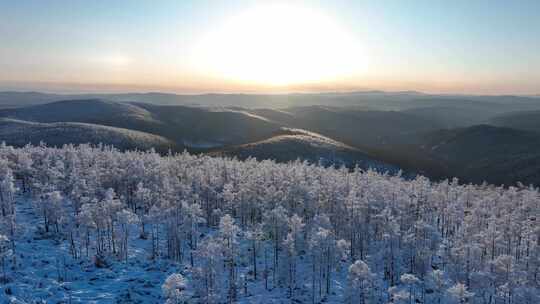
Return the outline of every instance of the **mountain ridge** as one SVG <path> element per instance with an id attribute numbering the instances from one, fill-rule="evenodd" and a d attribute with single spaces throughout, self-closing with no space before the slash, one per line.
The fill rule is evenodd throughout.
<path id="1" fill-rule="evenodd" d="M 162 152 L 166 152 L 170 149 L 175 149 L 175 143 L 163 137 L 138 131 L 107 126 L 86 123 L 66 122 L 44 123 L 19 120 L 8 118 L 0 118 L 0 138 L 7 144 L 17 146 L 23 146 L 27 144 L 38 144 L 42 142 L 52 146 L 61 146 L 65 144 L 91 144 L 95 145 L 99 144 L 112 145 L 122 150 L 132 150 L 137 149 L 148 150 L 153 148 Z"/>

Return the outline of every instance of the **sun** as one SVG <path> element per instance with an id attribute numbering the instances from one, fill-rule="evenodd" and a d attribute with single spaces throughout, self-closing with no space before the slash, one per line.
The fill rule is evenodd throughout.
<path id="1" fill-rule="evenodd" d="M 366 62 L 359 44 L 352 35 L 342 28 L 337 22 L 320 11 L 310 8 L 287 5 L 267 5 L 248 9 L 233 17 L 202 38 L 195 51 L 196 61 L 201 69 L 212 75 L 239 82 L 277 86 L 334 80 L 352 75 L 366 68 Z"/>

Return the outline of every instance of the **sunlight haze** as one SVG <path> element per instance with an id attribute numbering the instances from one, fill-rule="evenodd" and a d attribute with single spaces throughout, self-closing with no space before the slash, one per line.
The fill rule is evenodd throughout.
<path id="1" fill-rule="evenodd" d="M 59 92 L 126 91 L 164 91 L 184 93 L 225 92 L 298 92 L 343 91 L 370 89 L 393 90 L 415 90 L 437 93 L 512 94 L 538 94 L 540 81 L 540 1 L 456 1 L 451 3 L 440 1 L 157 1 L 1 1 L 0 16 L 3 21 L 0 31 L 0 88 L 6 90 L 39 90 Z"/>

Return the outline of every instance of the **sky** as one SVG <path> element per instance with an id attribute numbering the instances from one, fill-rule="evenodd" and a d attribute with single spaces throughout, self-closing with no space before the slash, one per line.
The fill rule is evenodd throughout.
<path id="1" fill-rule="evenodd" d="M 467 0 L 445 1 L 432 0 L 326 1 L 218 1 L 192 0 L 162 1 L 0 0 L 0 90 L 32 90 L 58 92 L 136 92 L 157 91 L 183 93 L 229 92 L 301 92 L 370 90 L 413 90 L 436 93 L 491 94 L 540 94 L 540 1 Z"/>

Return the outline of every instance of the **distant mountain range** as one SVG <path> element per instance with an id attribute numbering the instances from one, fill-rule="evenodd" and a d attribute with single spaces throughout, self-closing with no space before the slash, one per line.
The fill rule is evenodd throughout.
<path id="1" fill-rule="evenodd" d="M 496 109 L 505 109 L 513 111 L 535 109 L 538 98 L 523 96 L 453 95 L 442 95 L 426 94 L 414 91 L 387 92 L 383 91 L 371 91 L 320 93 L 266 94 L 210 94 L 188 95 L 155 92 L 143 93 L 75 94 L 54 94 L 35 92 L 21 92 L 7 91 L 0 93 L 0 107 L 17 107 L 41 104 L 64 100 L 95 99 L 123 102 L 137 102 L 160 105 L 213 106 L 253 108 L 270 108 L 275 109 L 316 105 L 337 106 L 369 107 L 374 110 L 400 110 L 425 107 L 458 107 L 465 108 L 481 106 L 482 104 L 496 105 Z"/>
<path id="2" fill-rule="evenodd" d="M 437 178 L 459 177 L 463 182 L 487 182 L 510 185 L 518 182 L 540 184 L 540 98 L 513 96 L 471 96 L 429 95 L 416 92 L 370 92 L 273 95 L 226 94 L 180 95 L 158 93 L 68 96 L 37 93 L 0 92 L 0 136 L 6 143 L 17 145 L 42 141 L 55 145 L 86 142 L 112 144 L 122 149 L 146 149 L 153 147 L 161 151 L 173 150 L 224 155 L 241 158 L 271 159 L 282 162 L 299 159 L 326 165 L 369 167 L 396 172 L 399 168 Z"/>

